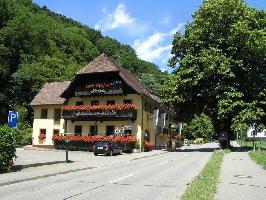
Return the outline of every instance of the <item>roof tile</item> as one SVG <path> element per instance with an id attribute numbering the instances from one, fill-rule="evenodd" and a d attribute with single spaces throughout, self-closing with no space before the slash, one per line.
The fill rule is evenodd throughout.
<path id="1" fill-rule="evenodd" d="M 43 87 L 35 97 L 30 104 L 31 105 L 33 106 L 38 105 L 57 104 L 62 104 L 64 103 L 66 99 L 59 96 L 68 88 L 69 84 L 70 86 L 70 81 L 66 81 L 62 82 L 58 82 L 46 83 Z"/>

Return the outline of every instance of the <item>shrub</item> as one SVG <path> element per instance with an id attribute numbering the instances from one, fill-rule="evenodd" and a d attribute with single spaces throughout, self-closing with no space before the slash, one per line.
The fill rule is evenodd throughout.
<path id="1" fill-rule="evenodd" d="M 19 128 L 14 130 L 16 137 L 17 145 L 20 147 L 31 144 L 32 142 L 32 128 L 28 125 L 24 125 L 19 127 L 17 127 Z"/>
<path id="2" fill-rule="evenodd" d="M 137 140 L 134 145 L 135 150 L 136 149 L 140 149 L 140 144 L 139 140 Z"/>
<path id="3" fill-rule="evenodd" d="M 209 140 L 213 131 L 213 125 L 210 117 L 203 113 L 200 115 L 195 115 L 194 117 L 189 124 L 185 127 L 184 128 L 186 133 L 190 133 L 190 135 L 194 138 L 202 138 L 206 140 Z"/>
<path id="4" fill-rule="evenodd" d="M 16 146 L 15 132 L 14 129 L 11 129 L 6 126 L 8 125 L 2 125 L 4 126 L 0 126 L 0 173 L 7 172 L 8 172 L 12 169 L 13 163 L 13 158 L 15 158 Z"/>
<path id="5" fill-rule="evenodd" d="M 196 141 L 195 139 L 193 143 L 196 144 L 200 144 L 204 143 L 204 142 L 203 138 L 196 138 Z"/>

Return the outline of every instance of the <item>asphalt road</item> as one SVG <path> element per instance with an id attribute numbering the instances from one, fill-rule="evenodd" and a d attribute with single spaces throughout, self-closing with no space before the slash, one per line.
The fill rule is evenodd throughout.
<path id="1" fill-rule="evenodd" d="M 179 152 L 171 152 L 137 160 L 115 164 L 110 166 L 100 167 L 83 171 L 80 171 L 57 176 L 19 183 L 0 187 L 0 199 L 10 200 L 23 199 L 61 199 L 96 199 L 123 200 L 134 199 L 157 200 L 165 199 L 169 200 L 176 199 L 185 189 L 191 182 L 211 156 L 210 149 L 204 149 L 216 147 L 213 143 L 208 146 L 201 146 L 201 149 L 193 150 L 187 150 Z"/>

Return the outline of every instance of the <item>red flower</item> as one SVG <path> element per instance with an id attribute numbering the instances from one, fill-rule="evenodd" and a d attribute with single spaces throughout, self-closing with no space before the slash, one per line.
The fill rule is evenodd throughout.
<path id="1" fill-rule="evenodd" d="M 100 104 L 102 105 L 88 105 L 72 106 L 63 106 L 62 109 L 65 110 L 74 110 L 85 111 L 102 110 L 137 110 L 137 106 L 133 104 L 120 104 L 110 105 L 106 105 Z"/>
<path id="2" fill-rule="evenodd" d="M 153 145 L 151 144 L 153 143 L 149 142 L 145 141 L 144 143 L 144 147 L 148 149 L 151 149 Z"/>
<path id="3" fill-rule="evenodd" d="M 46 139 L 46 135 L 41 133 L 38 137 L 41 141 L 42 140 Z"/>
<path id="4" fill-rule="evenodd" d="M 88 89 L 101 89 L 110 87 L 110 84 L 106 83 L 96 83 L 94 84 L 86 84 L 85 88 L 86 87 Z"/>
<path id="5" fill-rule="evenodd" d="M 116 136 L 118 137 L 110 136 L 76 136 L 74 135 L 68 136 L 54 135 L 52 139 L 54 140 L 52 141 L 63 141 L 67 140 L 74 141 L 81 141 L 91 143 L 93 143 L 97 141 L 114 141 L 124 143 L 132 143 L 136 142 L 136 137 L 134 136 Z"/>

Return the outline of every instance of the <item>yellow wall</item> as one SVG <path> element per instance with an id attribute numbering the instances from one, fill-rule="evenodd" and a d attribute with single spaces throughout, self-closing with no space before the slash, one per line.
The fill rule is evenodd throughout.
<path id="1" fill-rule="evenodd" d="M 54 109 L 63 107 L 61 106 L 63 105 L 45 105 L 41 106 L 34 106 L 34 112 L 33 131 L 33 145 L 37 145 L 41 144 L 39 140 L 38 135 L 39 137 L 40 131 L 40 129 L 46 129 L 46 138 L 44 142 L 42 144 L 45 145 L 53 145 L 52 138 L 53 134 L 53 130 L 56 129 L 62 130 L 64 121 L 63 119 L 60 120 L 60 124 L 54 124 Z M 44 108 L 48 108 L 47 119 L 40 119 L 41 113 L 41 109 Z"/>
<path id="2" fill-rule="evenodd" d="M 76 102 L 80 101 L 84 101 L 84 105 L 90 105 L 91 101 L 98 100 L 100 105 L 101 104 L 106 104 L 108 100 L 115 100 L 115 104 L 123 104 L 123 100 L 128 99 L 132 99 L 132 103 L 137 106 L 138 110 L 137 111 L 137 119 L 133 122 L 129 120 L 130 121 L 104 121 L 102 122 L 98 121 L 96 122 L 98 127 L 98 135 L 102 135 L 106 133 L 106 126 L 110 125 L 120 129 L 125 125 L 132 125 L 132 134 L 136 136 L 139 140 L 141 145 L 143 136 L 141 127 L 142 125 L 142 103 L 141 96 L 137 94 L 126 94 L 128 95 L 114 96 L 110 96 L 88 97 L 73 97 L 68 100 L 67 105 L 76 105 Z M 67 128 L 65 131 L 69 133 L 74 133 L 74 129 L 76 125 L 82 125 L 82 133 L 83 135 L 87 135 L 90 129 L 90 125 L 95 125 L 95 121 L 75 121 L 71 122 L 71 120 L 67 120 Z"/>
<path id="3" fill-rule="evenodd" d="M 145 100 L 141 96 L 137 94 L 127 94 L 129 95 L 113 96 L 85 97 L 72 97 L 67 101 L 67 105 L 76 105 L 76 102 L 83 101 L 85 106 L 86 104 L 90 105 L 92 100 L 98 100 L 100 104 L 106 104 L 108 100 L 115 100 L 115 104 L 123 104 L 123 99 L 132 99 L 132 103 L 138 107 L 137 114 L 137 118 L 134 122 L 130 121 L 102 121 L 104 122 L 97 121 L 96 124 L 98 127 L 98 134 L 102 135 L 106 133 L 106 126 L 110 125 L 120 129 L 125 125 L 132 125 L 132 134 L 136 136 L 140 142 L 141 148 L 143 148 L 144 134 L 147 129 L 150 133 L 150 140 L 154 146 L 155 144 L 155 137 L 156 137 L 156 145 L 166 145 L 167 140 L 164 137 L 161 141 L 158 136 L 156 136 L 156 129 L 154 129 L 154 123 L 153 114 L 154 106 L 151 113 L 144 110 L 144 104 Z M 53 145 L 52 138 L 54 129 L 58 129 L 62 131 L 64 127 L 64 120 L 62 119 L 60 120 L 60 124 L 54 124 L 54 108 L 60 108 L 64 105 L 44 105 L 42 106 L 34 106 L 34 111 L 33 134 L 33 145 L 40 145 L 38 137 L 41 129 L 46 129 L 46 139 L 43 145 Z M 74 129 L 76 125 L 82 125 L 82 135 L 86 135 L 89 133 L 91 125 L 95 125 L 95 121 L 75 121 L 67 120 L 66 124 L 67 124 L 66 130 L 63 130 L 67 133 L 74 133 Z M 48 115 L 47 119 L 40 119 L 41 113 L 42 108 L 48 108 Z"/>

